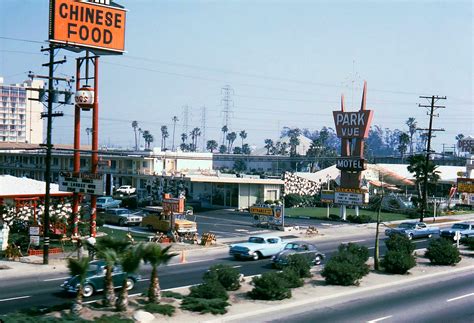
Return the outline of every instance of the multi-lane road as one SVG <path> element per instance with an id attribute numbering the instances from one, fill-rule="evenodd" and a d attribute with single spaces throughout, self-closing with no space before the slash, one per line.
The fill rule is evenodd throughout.
<path id="1" fill-rule="evenodd" d="M 0 278 L 0 314 L 2 314 L 36 306 L 43 307 L 60 304 L 72 298 L 61 291 L 59 286 L 67 276 L 67 272 L 38 276 L 39 275 L 24 276 L 14 279 L 5 280 Z M 178 258 L 174 263 L 159 268 L 161 286 L 165 289 L 186 286 L 200 283 L 204 272 L 213 264 L 222 263 L 234 266 L 245 276 L 260 274 L 267 271 L 272 270 L 269 258 L 258 261 L 237 261 L 229 257 L 226 249 L 214 252 L 210 255 L 194 256 L 185 263 L 180 263 Z M 318 246 L 329 258 L 336 250 L 340 243 L 355 242 L 366 246 L 373 251 L 373 236 L 361 236 L 354 240 L 328 240 L 319 242 Z M 151 271 L 150 267 L 143 265 L 140 271 L 142 278 L 131 293 L 142 293 L 148 286 L 148 278 Z M 426 240 L 416 240 L 417 248 L 424 248 L 427 244 Z M 101 294 L 93 296 L 90 300 L 100 299 Z"/>

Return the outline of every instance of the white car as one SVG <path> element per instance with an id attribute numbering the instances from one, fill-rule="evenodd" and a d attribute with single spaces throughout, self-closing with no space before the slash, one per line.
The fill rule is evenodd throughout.
<path id="1" fill-rule="evenodd" d="M 114 197 L 109 196 L 106 196 L 102 197 L 98 197 L 96 206 L 97 210 L 105 210 L 111 208 L 115 208 L 120 206 L 121 202 L 120 200 L 116 200 L 112 198 Z"/>
<path id="2" fill-rule="evenodd" d="M 134 194 L 136 192 L 136 188 L 133 187 L 129 185 L 122 185 L 115 191 L 118 193 L 130 195 L 130 194 Z"/>

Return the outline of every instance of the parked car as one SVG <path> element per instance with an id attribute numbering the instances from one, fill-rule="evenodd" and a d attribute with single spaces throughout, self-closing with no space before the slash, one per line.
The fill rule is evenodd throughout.
<path id="1" fill-rule="evenodd" d="M 101 260 L 90 262 L 87 274 L 83 287 L 83 297 L 91 297 L 95 292 L 104 291 L 104 280 L 106 269 L 106 263 Z M 78 293 L 79 278 L 76 276 L 72 276 L 65 281 L 61 286 L 66 292 L 73 293 Z M 120 288 L 124 280 L 125 272 L 123 272 L 120 266 L 114 266 L 113 268 L 112 277 L 115 288 Z M 128 274 L 127 281 L 127 289 L 131 290 L 140 278 L 137 274 Z"/>
<path id="2" fill-rule="evenodd" d="M 269 257 L 275 255 L 279 252 L 284 248 L 286 244 L 279 236 L 267 235 L 262 235 L 258 236 L 253 236 L 249 237 L 247 242 L 243 243 L 239 243 L 230 245 L 229 254 L 237 259 L 244 258 L 252 259 L 257 260 L 264 257 Z"/>
<path id="3" fill-rule="evenodd" d="M 398 234 L 405 235 L 409 239 L 428 237 L 429 238 L 434 234 L 439 234 L 440 232 L 439 227 L 429 227 L 423 222 L 402 222 L 395 228 L 390 228 L 385 230 L 385 235 L 389 236 L 393 234 Z"/>
<path id="4" fill-rule="evenodd" d="M 121 202 L 120 200 L 116 200 L 112 198 L 114 197 L 108 196 L 104 196 L 102 197 L 98 197 L 96 206 L 97 210 L 105 210 L 109 208 L 115 208 L 120 206 Z"/>
<path id="5" fill-rule="evenodd" d="M 451 239 L 455 239 L 454 238 L 456 231 L 460 231 L 461 238 L 465 238 L 474 236 L 474 223 L 470 222 L 464 222 L 462 223 L 457 223 L 453 224 L 451 228 L 442 230 L 441 229 L 440 236 L 443 237 Z"/>
<path id="6" fill-rule="evenodd" d="M 133 213 L 129 210 L 125 208 L 110 208 L 105 211 L 106 212 L 102 215 L 106 223 L 117 224 L 121 226 L 128 225 L 135 225 L 137 226 L 141 224 L 143 217 L 137 213 Z"/>
<path id="7" fill-rule="evenodd" d="M 289 257 L 296 254 L 302 255 L 306 257 L 311 264 L 316 265 L 320 265 L 325 256 L 322 252 L 320 252 L 314 244 L 303 241 L 295 241 L 286 244 L 283 250 L 278 253 L 272 257 L 272 263 L 274 267 L 279 268 L 287 265 Z"/>
<path id="8" fill-rule="evenodd" d="M 130 195 L 130 194 L 134 194 L 136 192 L 136 188 L 133 187 L 129 185 L 122 185 L 115 191 L 118 193 Z"/>

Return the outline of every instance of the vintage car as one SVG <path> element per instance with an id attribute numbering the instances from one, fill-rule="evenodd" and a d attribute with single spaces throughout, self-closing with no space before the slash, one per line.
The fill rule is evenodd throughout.
<path id="1" fill-rule="evenodd" d="M 423 222 L 402 222 L 395 228 L 390 228 L 385 230 L 386 237 L 395 234 L 405 235 L 409 239 L 428 237 L 429 238 L 434 234 L 439 234 L 440 230 L 438 227 L 429 227 Z"/>
<path id="2" fill-rule="evenodd" d="M 133 187 L 129 185 L 121 185 L 116 191 L 116 193 L 120 194 L 124 194 L 129 195 L 134 194 L 136 192 L 136 188 Z"/>
<path id="3" fill-rule="evenodd" d="M 261 235 L 257 236 L 253 236 L 249 237 L 247 242 L 243 243 L 239 243 L 230 245 L 229 254 L 237 259 L 246 258 L 256 260 L 260 259 L 260 258 L 273 256 L 282 250 L 286 244 L 279 236 L 269 235 Z"/>
<path id="4" fill-rule="evenodd" d="M 283 250 L 278 253 L 272 257 L 272 263 L 273 267 L 278 268 L 285 267 L 288 263 L 289 257 L 296 254 L 305 256 L 311 264 L 316 265 L 320 265 L 325 256 L 322 252 L 320 252 L 314 244 L 303 241 L 295 241 L 286 244 Z"/>
<path id="5" fill-rule="evenodd" d="M 461 223 L 454 223 L 450 229 L 445 229 L 441 230 L 440 235 L 440 236 L 445 238 L 454 239 L 456 231 L 460 231 L 460 237 L 463 238 L 474 237 L 474 223 L 470 222 L 465 222 Z"/>
<path id="6" fill-rule="evenodd" d="M 109 208 L 116 208 L 120 206 L 121 202 L 120 200 L 116 200 L 112 198 L 114 197 L 108 196 L 101 196 L 103 197 L 98 197 L 97 200 L 96 206 L 97 210 L 105 210 Z"/>
<path id="7" fill-rule="evenodd" d="M 133 225 L 137 226 L 141 224 L 143 217 L 137 213 L 133 213 L 129 210 L 125 208 L 110 208 L 104 211 L 106 212 L 102 216 L 106 223 L 115 224 L 122 226 L 129 225 Z"/>
<path id="8" fill-rule="evenodd" d="M 82 293 L 84 297 L 91 297 L 95 292 L 104 291 L 104 281 L 106 269 L 106 263 L 100 260 L 90 262 L 86 278 L 83 285 L 83 291 Z M 61 286 L 66 292 L 73 293 L 78 293 L 79 279 L 77 276 L 72 276 L 65 281 Z M 124 280 L 126 273 L 122 271 L 121 266 L 114 266 L 113 269 L 112 277 L 115 288 L 120 288 Z M 134 287 L 135 283 L 140 279 L 140 276 L 133 274 L 128 274 L 127 279 L 127 289 L 130 290 Z"/>

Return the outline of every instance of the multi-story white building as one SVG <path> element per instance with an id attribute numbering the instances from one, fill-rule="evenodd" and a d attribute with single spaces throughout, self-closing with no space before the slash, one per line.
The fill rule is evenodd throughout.
<path id="1" fill-rule="evenodd" d="M 41 118 L 41 113 L 43 109 L 42 103 L 29 99 L 38 99 L 38 91 L 28 90 L 28 88 L 38 88 L 43 87 L 43 81 L 35 80 L 30 80 L 26 81 L 21 84 L 13 84 L 9 85 L 5 84 L 3 78 L 0 76 L 0 142 L 31 143 L 36 144 L 43 143 L 43 121 Z"/>

